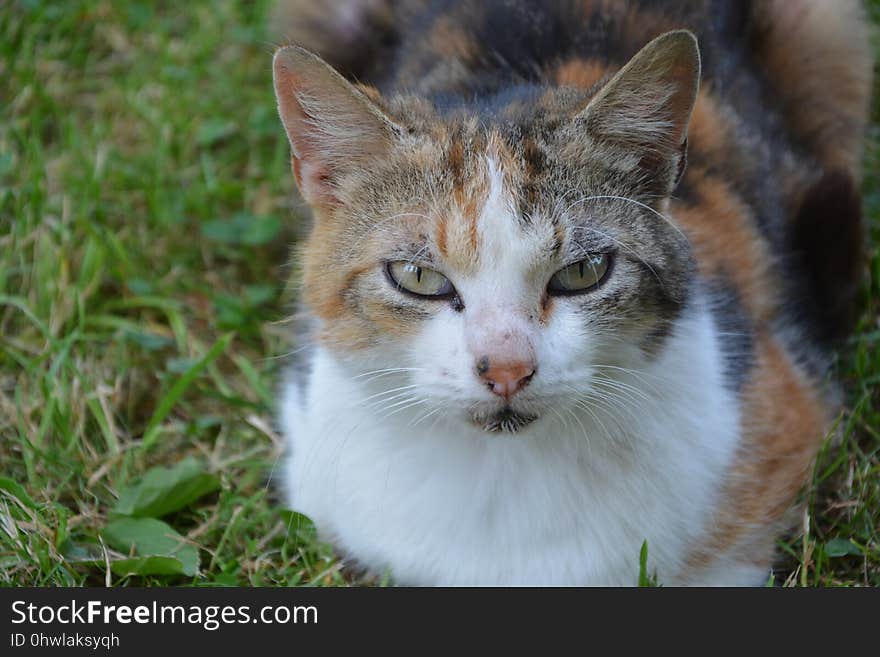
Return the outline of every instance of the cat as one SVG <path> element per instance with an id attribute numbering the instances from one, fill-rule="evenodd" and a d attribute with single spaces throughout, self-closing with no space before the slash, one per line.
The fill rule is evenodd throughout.
<path id="1" fill-rule="evenodd" d="M 664 585 L 762 585 L 771 573 L 776 538 L 786 527 L 839 400 L 828 371 L 833 348 L 850 329 L 861 267 L 860 159 L 869 103 L 872 62 L 864 14 L 858 2 L 808 0 L 609 1 L 301 0 L 283 3 L 277 19 L 292 43 L 275 51 L 273 67 L 279 114 L 291 146 L 293 175 L 315 222 L 299 250 L 301 297 L 309 321 L 298 363 L 285 376 L 279 414 L 289 449 L 284 475 L 288 505 L 308 516 L 348 562 L 404 585 L 635 585 L 641 546 L 648 544 L 648 569 Z"/>

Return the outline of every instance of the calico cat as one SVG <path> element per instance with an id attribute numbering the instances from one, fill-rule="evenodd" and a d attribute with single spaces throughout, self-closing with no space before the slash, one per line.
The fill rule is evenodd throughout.
<path id="1" fill-rule="evenodd" d="M 699 1 L 385 0 L 285 2 L 278 19 L 293 43 L 274 55 L 274 82 L 280 116 L 292 147 L 292 172 L 315 223 L 300 249 L 302 299 L 309 319 L 306 356 L 285 379 L 279 415 L 290 449 L 285 475 L 289 505 L 313 518 L 322 535 L 354 564 L 404 584 L 636 584 L 640 548 L 647 540 L 650 570 L 665 584 L 761 585 L 768 578 L 778 537 L 836 409 L 835 389 L 826 379 L 831 348 L 848 331 L 861 267 L 860 157 L 871 83 L 871 61 L 865 17 L 857 2 L 836 0 Z"/>

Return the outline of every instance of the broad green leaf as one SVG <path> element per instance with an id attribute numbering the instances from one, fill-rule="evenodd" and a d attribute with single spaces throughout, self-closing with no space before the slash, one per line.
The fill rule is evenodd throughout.
<path id="1" fill-rule="evenodd" d="M 235 573 L 220 573 L 214 577 L 213 581 L 208 584 L 214 586 L 233 587 L 239 586 L 239 579 Z"/>
<path id="2" fill-rule="evenodd" d="M 259 284 L 261 285 L 249 285 L 244 287 L 244 296 L 250 306 L 255 307 L 262 305 L 272 300 L 276 295 L 276 288 L 271 285 Z"/>
<path id="3" fill-rule="evenodd" d="M 279 233 L 281 226 L 281 222 L 279 218 L 275 216 L 267 216 L 258 218 L 254 217 L 252 221 L 243 232 L 242 237 L 242 244 L 253 246 L 267 244 L 273 240 Z"/>
<path id="4" fill-rule="evenodd" d="M 220 488 L 220 480 L 214 475 L 207 472 L 204 465 L 193 457 L 188 457 L 170 468 L 160 466 L 150 469 L 137 483 L 122 490 L 119 500 L 113 510 L 114 514 L 136 517 L 148 517 L 159 518 L 170 513 L 186 507 L 203 496 Z"/>
<path id="5" fill-rule="evenodd" d="M 857 556 L 862 554 L 861 550 L 848 539 L 840 538 L 834 538 L 825 543 L 825 552 L 828 557 L 841 557 L 849 555 Z"/>
<path id="6" fill-rule="evenodd" d="M 111 571 L 119 576 L 134 575 L 184 575 L 182 563 L 177 557 L 157 556 L 145 556 L 143 557 L 128 557 L 111 562 Z M 98 568 L 104 568 L 105 559 L 98 545 L 94 544 L 85 545 L 68 543 L 63 549 L 63 554 L 67 562 L 88 565 Z"/>
<path id="7" fill-rule="evenodd" d="M 12 170 L 15 162 L 15 158 L 12 152 L 5 152 L 0 154 L 0 176 L 4 175 Z"/>
<path id="8" fill-rule="evenodd" d="M 162 521 L 151 518 L 119 518 L 112 521 L 104 528 L 102 535 L 107 544 L 117 551 L 130 556 L 111 563 L 112 570 L 119 574 L 135 573 L 140 574 L 182 574 L 192 576 L 198 574 L 199 564 L 199 557 L 197 548 L 189 544 L 171 527 Z"/>
<path id="9" fill-rule="evenodd" d="M 199 127 L 196 138 L 198 143 L 203 146 L 209 146 L 233 135 L 238 128 L 234 122 L 217 119 L 212 119 L 205 122 Z"/>
<path id="10" fill-rule="evenodd" d="M 113 573 L 121 576 L 130 575 L 194 575 L 196 572 L 186 572 L 180 559 L 175 557 L 153 556 L 144 556 L 111 561 L 111 569 Z"/>
<path id="11" fill-rule="evenodd" d="M 308 543 L 317 540 L 317 532 L 313 521 L 307 516 L 301 513 L 287 509 L 280 509 L 280 516 L 286 521 L 288 529 L 288 535 L 293 535 L 297 537 L 300 542 Z"/>
<path id="12" fill-rule="evenodd" d="M 246 213 L 239 213 L 227 218 L 213 220 L 201 223 L 201 232 L 207 238 L 220 243 L 238 245 L 256 246 L 269 243 L 277 236 L 281 227 L 281 222 L 278 216 L 257 216 Z"/>
<path id="13" fill-rule="evenodd" d="M 193 424 L 200 430 L 206 429 L 219 426 L 223 424 L 223 418 L 212 415 L 204 415 L 197 418 Z"/>
<path id="14" fill-rule="evenodd" d="M 104 557 L 100 547 L 96 542 L 76 542 L 69 540 L 60 546 L 60 551 L 66 561 L 74 563 L 80 563 L 96 565 L 103 563 Z"/>
<path id="15" fill-rule="evenodd" d="M 124 335 L 128 340 L 149 351 L 153 351 L 170 346 L 174 341 L 164 336 L 145 331 L 129 331 Z"/>
<path id="16" fill-rule="evenodd" d="M 219 293 L 214 296 L 214 310 L 217 320 L 218 326 L 222 329 L 241 329 L 246 327 L 254 319 L 254 315 L 243 299 L 237 296 Z"/>
<path id="17" fill-rule="evenodd" d="M 169 358 L 166 362 L 166 369 L 170 372 L 176 374 L 181 374 L 192 368 L 197 363 L 197 359 L 187 358 Z"/>
<path id="18" fill-rule="evenodd" d="M 126 284 L 129 290 L 136 295 L 150 295 L 153 291 L 153 283 L 143 278 L 134 277 L 127 280 Z"/>

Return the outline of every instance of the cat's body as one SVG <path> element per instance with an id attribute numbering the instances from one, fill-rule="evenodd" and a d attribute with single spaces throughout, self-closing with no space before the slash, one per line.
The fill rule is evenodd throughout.
<path id="1" fill-rule="evenodd" d="M 303 252 L 303 297 L 313 324 L 306 376 L 290 375 L 281 404 L 281 425 L 291 444 L 286 479 L 290 506 L 311 516 L 323 535 L 356 563 L 406 584 L 634 584 L 642 542 L 649 544 L 649 566 L 665 584 L 761 584 L 767 577 L 775 542 L 836 406 L 825 372 L 830 343 L 845 332 L 859 269 L 859 157 L 870 79 L 870 57 L 857 5 L 816 0 L 793 2 L 389 2 L 354 0 L 321 14 L 322 3 L 296 2 L 294 39 L 377 88 L 357 91 L 318 60 L 293 47 L 278 52 L 275 73 L 280 112 L 294 149 L 294 172 L 317 221 Z M 653 37 L 678 28 L 692 29 L 700 41 L 700 59 L 689 34 L 677 31 L 653 42 L 612 78 Z"/>

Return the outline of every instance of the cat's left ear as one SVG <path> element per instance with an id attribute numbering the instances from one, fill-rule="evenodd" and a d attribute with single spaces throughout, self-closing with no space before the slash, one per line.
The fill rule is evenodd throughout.
<path id="1" fill-rule="evenodd" d="M 367 96 L 317 56 L 297 46 L 288 46 L 277 50 L 273 62 L 274 84 L 280 116 L 292 148 L 292 167 L 302 196 L 312 207 L 329 207 L 338 201 L 339 182 L 348 175 L 369 169 L 370 164 L 387 153 L 402 130 Z"/>
<path id="2" fill-rule="evenodd" d="M 700 54 L 695 36 L 686 29 L 662 34 L 647 44 L 594 96 L 577 118 L 578 125 L 587 131 L 593 141 L 609 145 L 611 153 L 639 155 L 639 166 L 653 193 L 663 196 L 670 194 L 684 172 L 687 144 L 687 128 L 696 99 L 700 80 Z"/>

